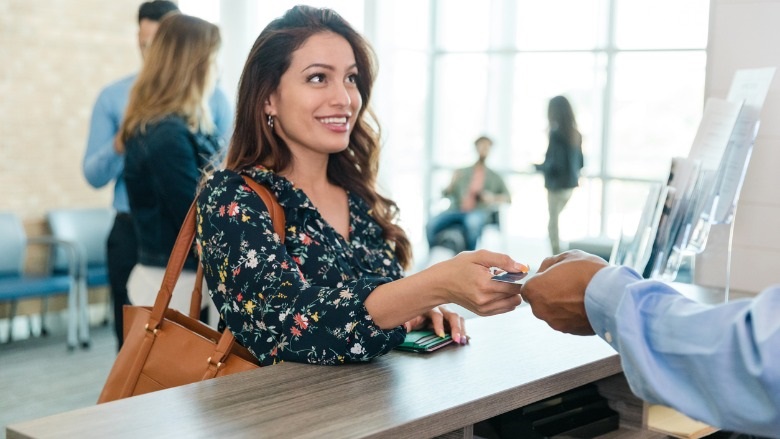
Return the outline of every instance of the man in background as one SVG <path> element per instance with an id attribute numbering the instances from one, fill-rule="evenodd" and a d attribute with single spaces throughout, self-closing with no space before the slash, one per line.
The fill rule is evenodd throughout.
<path id="1" fill-rule="evenodd" d="M 114 181 L 113 207 L 117 213 L 107 241 L 107 266 L 114 316 L 114 325 L 119 349 L 123 342 L 123 326 L 122 309 L 125 304 L 129 304 L 127 292 L 127 280 L 132 269 L 136 264 L 138 247 L 123 177 L 124 155 L 116 151 L 116 137 L 123 118 L 129 95 L 137 74 L 134 73 L 108 85 L 100 92 L 93 109 L 86 152 L 83 161 L 83 172 L 89 184 L 96 188 L 100 188 Z M 169 13 L 178 13 L 179 9 L 173 2 L 165 0 L 152 0 L 140 5 L 138 15 L 138 43 L 142 59 L 156 32 L 162 17 Z M 218 87 L 209 101 L 211 112 L 218 131 L 225 144 L 232 133 L 233 113 L 226 95 Z"/>
<path id="2" fill-rule="evenodd" d="M 455 226 L 461 227 L 465 235 L 465 250 L 475 250 L 483 229 L 489 218 L 498 208 L 501 204 L 510 202 L 511 198 L 505 183 L 499 174 L 487 167 L 486 161 L 493 144 L 492 140 L 485 136 L 480 136 L 474 142 L 478 158 L 474 165 L 456 170 L 448 187 L 443 191 L 443 195 L 450 199 L 450 206 L 447 210 L 432 218 L 427 227 L 427 237 L 430 247 L 436 246 L 436 237 L 438 233 L 448 228 Z"/>

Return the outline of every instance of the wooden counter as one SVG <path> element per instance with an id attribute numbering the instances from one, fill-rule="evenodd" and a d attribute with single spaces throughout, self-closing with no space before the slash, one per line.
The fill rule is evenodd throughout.
<path id="1" fill-rule="evenodd" d="M 87 437 L 106 438 L 169 437 L 181 438 L 288 437 L 304 438 L 433 437 L 446 434 L 450 437 L 468 437 L 474 423 L 591 382 L 622 375 L 618 356 L 612 348 L 598 337 L 579 337 L 556 332 L 534 317 L 526 305 L 511 313 L 487 318 L 470 319 L 466 324 L 472 341 L 466 346 L 451 345 L 431 354 L 392 353 L 369 364 L 338 366 L 317 366 L 287 363 L 11 425 L 7 427 L 7 438 Z"/>

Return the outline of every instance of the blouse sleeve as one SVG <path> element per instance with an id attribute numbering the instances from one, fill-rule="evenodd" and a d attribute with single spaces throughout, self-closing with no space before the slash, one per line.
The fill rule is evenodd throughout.
<path id="1" fill-rule="evenodd" d="M 375 325 L 364 305 L 364 300 L 377 286 L 393 279 L 367 276 L 344 280 L 335 287 L 319 286 L 306 281 L 295 260 L 274 231 L 268 211 L 261 198 L 246 185 L 237 173 L 222 170 L 211 177 L 198 199 L 198 242 L 210 295 L 225 323 L 240 343 L 246 347 L 265 365 L 286 361 L 333 365 L 348 362 L 364 362 L 387 352 L 402 342 L 405 334 L 402 326 L 386 332 Z"/>

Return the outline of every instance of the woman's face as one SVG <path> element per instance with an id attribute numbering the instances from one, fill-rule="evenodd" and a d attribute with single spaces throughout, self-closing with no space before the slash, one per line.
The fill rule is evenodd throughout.
<path id="1" fill-rule="evenodd" d="M 340 152 L 348 146 L 350 135 L 362 104 L 362 99 L 356 84 L 358 71 L 353 51 L 349 43 L 342 37 L 334 33 L 326 32 L 313 35 L 307 39 L 303 45 L 292 54 L 290 66 L 282 76 L 278 88 L 269 98 L 265 106 L 265 113 L 274 117 L 274 130 L 286 143 L 296 159 L 313 154 L 330 154 Z"/>

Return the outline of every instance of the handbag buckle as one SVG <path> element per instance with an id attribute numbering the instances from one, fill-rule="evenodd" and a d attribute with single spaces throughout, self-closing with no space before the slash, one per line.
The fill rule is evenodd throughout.
<path id="1" fill-rule="evenodd" d="M 219 362 L 216 363 L 216 364 L 212 362 L 212 357 L 209 357 L 207 360 L 207 364 L 215 366 L 217 370 L 225 363 Z"/>
<path id="2" fill-rule="evenodd" d="M 145 326 L 145 330 L 148 332 L 152 332 L 154 336 L 155 335 L 156 335 L 158 330 L 155 328 L 150 330 L 148 322 Z"/>

